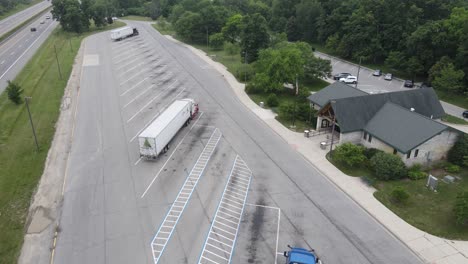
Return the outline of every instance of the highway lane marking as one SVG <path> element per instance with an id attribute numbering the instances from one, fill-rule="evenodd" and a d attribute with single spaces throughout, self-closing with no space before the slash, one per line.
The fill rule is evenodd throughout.
<path id="1" fill-rule="evenodd" d="M 42 36 L 49 28 L 49 27 L 53 25 L 55 23 L 50 23 L 48 27 L 43 31 L 33 43 L 18 57 L 13 63 L 0 77 L 1 80 L 11 68 L 26 54 L 29 50 Z"/>
<path id="2" fill-rule="evenodd" d="M 193 129 L 198 122 L 201 118 L 203 116 L 203 112 L 201 112 L 199 116 L 195 122 L 194 125 L 191 126 L 189 130 L 182 138 L 178 143 L 171 154 L 158 172 L 153 178 L 153 179 L 143 193 L 140 198 L 143 198 L 151 187 L 156 179 L 158 178 L 160 174 L 163 170 L 167 164 L 169 162 L 176 151 L 180 146 L 189 133 L 190 134 Z"/>
<path id="3" fill-rule="evenodd" d="M 240 225 L 246 202 L 251 180 L 252 172 L 241 157 L 238 154 L 235 159 L 229 176 L 208 233 L 198 261 L 199 264 L 204 264 L 208 262 L 221 264 L 222 263 L 229 264 L 231 261 Z"/>
<path id="4" fill-rule="evenodd" d="M 158 263 L 186 207 L 199 181 L 203 174 L 205 169 L 213 154 L 223 134 L 217 129 L 215 129 L 199 157 L 185 181 L 176 198 L 160 226 L 151 243 L 151 247 L 153 256 L 154 264 Z"/>
<path id="5" fill-rule="evenodd" d="M 144 110 L 148 107 L 151 103 L 162 95 L 162 93 L 160 93 L 151 100 L 146 104 L 136 113 L 129 119 L 127 120 L 127 124 L 128 123 L 132 120 Z M 185 92 L 185 88 L 184 88 L 174 97 L 177 98 L 184 90 Z M 177 83 L 177 80 L 176 80 L 168 87 L 171 88 L 172 88 L 175 83 Z"/>
<path id="6" fill-rule="evenodd" d="M 134 85 L 129 89 L 125 91 L 125 92 L 120 95 L 121 96 L 123 96 L 129 92 L 134 89 L 143 82 L 149 78 L 150 77 L 145 77 L 145 78 Z"/>

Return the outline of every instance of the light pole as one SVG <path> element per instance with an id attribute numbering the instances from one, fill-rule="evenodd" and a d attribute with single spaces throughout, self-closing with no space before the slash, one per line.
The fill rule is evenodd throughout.
<path id="1" fill-rule="evenodd" d="M 359 77 L 361 64 L 362 57 L 360 57 L 358 68 L 357 78 L 356 81 L 355 87 L 356 89 L 359 81 Z"/>
<path id="2" fill-rule="evenodd" d="M 292 128 L 293 128 L 297 127 L 295 125 L 296 113 L 297 103 L 298 87 L 298 74 L 296 74 L 296 80 L 295 91 L 294 104 L 293 115 Z"/>
<path id="3" fill-rule="evenodd" d="M 38 143 L 34 126 L 30 110 L 29 105 L 28 99 L 29 100 L 33 98 L 29 97 L 25 97 L 25 102 L 27 109 L 31 126 L 32 128 L 33 135 L 35 140 L 36 148 L 37 146 L 37 151 L 39 151 L 39 147 Z"/>
<path id="4" fill-rule="evenodd" d="M 246 84 L 247 80 L 246 82 L 247 68 L 247 51 L 242 52 L 244 53 L 244 81 Z"/>
<path id="5" fill-rule="evenodd" d="M 335 124 L 336 123 L 335 116 L 335 111 L 333 111 L 333 119 L 332 123 L 333 121 L 332 128 L 332 134 L 330 147 L 329 156 L 330 154 L 330 159 L 332 159 L 332 152 L 334 136 Z M 336 103 L 335 99 L 334 101 L 333 99 L 331 102 L 331 107 Z"/>

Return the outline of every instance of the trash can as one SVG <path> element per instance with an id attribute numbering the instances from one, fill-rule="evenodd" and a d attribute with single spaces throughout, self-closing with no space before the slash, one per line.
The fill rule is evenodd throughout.
<path id="1" fill-rule="evenodd" d="M 320 148 L 324 150 L 326 149 L 326 142 L 321 142 L 320 144 Z"/>
<path id="2" fill-rule="evenodd" d="M 304 130 L 304 137 L 309 138 L 310 136 L 310 131 L 308 130 Z"/>
<path id="3" fill-rule="evenodd" d="M 264 108 L 264 102 L 260 102 L 259 105 L 260 107 Z"/>

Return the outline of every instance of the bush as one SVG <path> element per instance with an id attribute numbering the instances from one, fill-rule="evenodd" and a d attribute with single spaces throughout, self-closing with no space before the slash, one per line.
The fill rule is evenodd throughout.
<path id="1" fill-rule="evenodd" d="M 292 119 L 292 117 L 294 113 L 294 105 L 290 103 L 284 103 L 279 106 L 279 117 L 283 119 Z"/>
<path id="2" fill-rule="evenodd" d="M 397 203 L 404 203 L 409 199 L 409 195 L 408 193 L 403 187 L 399 186 L 397 187 L 395 187 L 391 193 L 391 200 L 392 200 Z"/>
<path id="3" fill-rule="evenodd" d="M 366 148 L 363 153 L 366 157 L 366 158 L 370 160 L 374 155 L 380 152 L 382 152 L 381 150 L 374 148 Z"/>
<path id="4" fill-rule="evenodd" d="M 228 42 L 225 42 L 224 45 L 224 49 L 228 55 L 235 55 L 240 53 L 240 47 L 239 45 Z"/>
<path id="5" fill-rule="evenodd" d="M 383 152 L 379 152 L 372 157 L 370 161 L 373 169 L 377 178 L 383 180 L 390 180 L 401 179 L 407 175 L 407 168 L 403 162 L 398 156 Z"/>
<path id="6" fill-rule="evenodd" d="M 422 171 L 422 166 L 419 164 L 414 164 L 408 171 L 408 177 L 412 180 L 417 180 L 422 179 L 427 177 L 428 175 L 426 172 Z"/>
<path id="7" fill-rule="evenodd" d="M 8 85 L 6 89 L 8 98 L 14 103 L 17 105 L 21 103 L 22 102 L 21 95 L 23 93 L 23 89 L 17 84 L 8 80 Z"/>
<path id="8" fill-rule="evenodd" d="M 340 145 L 334 150 L 332 158 L 337 161 L 345 164 L 348 166 L 353 167 L 362 164 L 366 159 L 366 158 L 363 153 L 364 151 L 364 147 L 362 146 L 355 145 L 351 143 L 343 143 L 345 144 Z"/>
<path id="9" fill-rule="evenodd" d="M 456 219 L 456 223 L 459 225 L 464 225 L 468 223 L 468 192 L 463 192 L 459 194 L 458 194 L 456 199 L 454 208 L 454 212 Z"/>
<path id="10" fill-rule="evenodd" d="M 279 105 L 279 101 L 276 95 L 277 94 L 272 93 L 267 97 L 266 102 L 269 107 L 277 107 Z"/>
<path id="11" fill-rule="evenodd" d="M 464 135 L 460 135 L 457 141 L 448 153 L 448 160 L 452 163 L 459 166 L 464 166 L 464 157 L 468 155 L 468 134 L 462 134 Z"/>
<path id="12" fill-rule="evenodd" d="M 224 42 L 224 38 L 222 34 L 220 33 L 216 33 L 209 36 L 209 41 L 210 47 L 214 49 L 219 50 L 223 47 Z"/>
<path id="13" fill-rule="evenodd" d="M 454 173 L 458 173 L 460 170 L 460 166 L 452 164 L 447 165 L 444 169 L 447 171 L 445 172 Z"/>

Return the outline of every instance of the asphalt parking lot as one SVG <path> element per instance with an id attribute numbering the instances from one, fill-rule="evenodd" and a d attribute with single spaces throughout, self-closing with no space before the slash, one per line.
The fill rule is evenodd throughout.
<path id="1" fill-rule="evenodd" d="M 288 244 L 316 249 L 327 263 L 419 263 L 417 258 L 349 198 L 333 185 L 238 101 L 222 77 L 213 69 L 185 48 L 166 39 L 145 23 L 136 23 L 141 35 L 116 42 L 111 41 L 107 32 L 89 37 L 86 42 L 74 139 L 68 167 L 62 213 L 54 263 L 276 263 L 283 263 L 282 252 Z M 140 160 L 136 136 L 175 100 L 189 97 L 199 103 L 200 113 L 188 126 L 181 129 L 171 142 L 169 151 L 154 161 Z"/>

